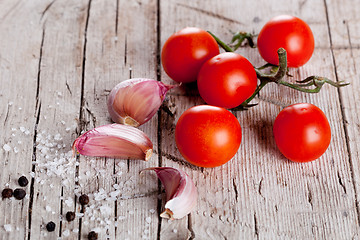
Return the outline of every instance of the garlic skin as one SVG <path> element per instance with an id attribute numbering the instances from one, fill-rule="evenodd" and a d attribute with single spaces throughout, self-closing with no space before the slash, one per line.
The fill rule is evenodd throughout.
<path id="1" fill-rule="evenodd" d="M 120 83 L 113 88 L 109 95 L 107 105 L 111 118 L 114 122 L 137 127 L 148 121 L 153 117 L 160 107 L 168 90 L 177 86 L 174 85 L 166 85 L 161 82 L 155 80 L 142 78 L 135 78 L 133 79 L 129 79 Z"/>
<path id="2" fill-rule="evenodd" d="M 74 142 L 72 147 L 74 155 L 76 150 L 82 155 L 100 157 L 107 157 L 125 159 L 134 159 L 149 160 L 153 151 L 153 144 L 147 135 L 140 130 L 134 127 L 114 123 L 112 124 L 100 126 L 86 132 L 77 138 Z"/>
<path id="3" fill-rule="evenodd" d="M 153 168 L 147 168 L 141 171 L 148 170 L 154 170 L 160 180 L 164 186 L 166 194 L 165 211 L 159 215 L 162 217 L 173 220 L 174 219 L 180 219 L 188 215 L 195 206 L 196 205 L 198 196 L 197 189 L 191 178 L 185 173 L 177 169 L 169 167 L 155 167 Z"/>

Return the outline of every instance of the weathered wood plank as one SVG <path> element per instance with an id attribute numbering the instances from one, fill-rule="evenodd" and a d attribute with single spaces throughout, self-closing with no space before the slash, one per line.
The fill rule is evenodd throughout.
<path id="1" fill-rule="evenodd" d="M 1 190 L 5 187 L 18 188 L 17 179 L 24 174 L 30 179 L 34 175 L 32 182 L 26 189 L 27 196 L 24 200 L 6 199 L 0 201 L 0 239 L 84 239 L 91 230 L 97 231 L 100 239 L 323 239 L 359 239 L 359 200 L 360 196 L 359 133 L 358 78 L 359 50 L 358 1 L 301 1 L 295 0 L 243 2 L 235 1 L 167 1 L 153 0 L 131 1 L 110 0 L 52 1 L 5 1 L 0 2 L 0 113 L 0 151 L 2 155 L 0 181 Z M 173 114 L 163 110 L 149 122 L 139 128 L 147 133 L 154 144 L 154 153 L 149 162 L 83 157 L 72 159 L 70 149 L 72 141 L 83 131 L 111 122 L 106 109 L 107 95 L 116 84 L 131 77 L 157 78 L 159 48 L 172 33 L 186 26 L 196 26 L 213 32 L 226 41 L 232 39 L 229 30 L 243 30 L 257 33 L 266 21 L 279 14 L 292 14 L 300 17 L 310 24 L 315 36 L 316 46 L 314 56 L 303 68 L 289 70 L 294 77 L 291 81 L 314 74 L 351 82 L 350 86 L 338 90 L 326 85 L 318 95 L 310 95 L 296 92 L 288 88 L 269 84 L 255 101 L 260 105 L 248 111 L 234 113 L 243 127 L 243 141 L 235 158 L 225 165 L 212 169 L 202 169 L 188 164 L 177 150 L 174 138 L 174 131 L 177 120 L 188 107 L 204 103 L 193 86 L 184 86 L 170 91 L 166 102 Z M 295 164 L 285 159 L 277 149 L 272 132 L 273 121 L 282 108 L 295 102 L 310 102 L 320 107 L 328 117 L 332 130 L 332 141 L 328 150 L 319 160 L 304 164 Z M 170 221 L 158 217 L 164 205 L 162 188 L 153 172 L 139 173 L 141 169 L 160 165 L 181 168 L 192 177 L 199 190 L 199 202 L 191 215 L 180 220 Z M 243 48 L 238 51 L 245 56 L 257 67 L 264 63 L 256 49 Z M 77 201 L 81 193 L 89 194 L 90 204 L 83 209 Z M 56 230 L 52 233 L 46 232 L 45 225 L 50 219 L 56 223 Z M 76 211 L 75 221 L 69 222 L 63 219 L 67 211 Z M 161 68 L 161 80 L 166 83 L 174 83 Z"/>
<path id="2" fill-rule="evenodd" d="M 331 34 L 332 40 L 333 48 L 337 48 L 341 49 L 354 47 L 359 48 L 360 46 L 360 34 L 359 17 L 358 10 L 360 6 L 360 1 L 356 0 L 352 1 L 345 1 L 327 0 L 324 1 L 329 22 L 329 29 Z"/>
<path id="3" fill-rule="evenodd" d="M 29 173 L 32 169 L 34 130 L 36 126 L 38 108 L 37 93 L 37 86 L 40 50 L 42 39 L 41 11 L 45 8 L 49 1 L 35 1 L 31 2 L 9 1 L 2 1 L 0 4 L 0 34 L 2 37 L 0 43 L 0 103 L 1 101 L 0 114 L 1 129 L 0 133 L 1 159 L 0 167 L 1 171 L 0 176 L 0 182 L 1 190 L 6 187 L 14 188 L 20 188 L 16 180 L 22 175 L 31 180 Z M 0 211 L 3 215 L 0 219 L 0 239 L 24 239 L 28 231 L 29 203 L 30 183 L 26 188 L 22 188 L 27 192 L 26 198 L 20 201 L 13 198 L 0 200 Z"/>
<path id="4" fill-rule="evenodd" d="M 324 237 L 339 238 L 350 238 L 357 234 L 359 225 L 355 203 L 355 194 L 352 182 L 351 168 L 347 154 L 345 133 L 343 128 L 340 104 L 337 90 L 326 85 L 319 95 L 308 95 L 285 88 L 269 85 L 260 96 L 260 105 L 246 112 L 235 113 L 243 128 L 243 141 L 238 153 L 232 161 L 220 168 L 199 170 L 192 168 L 187 168 L 199 186 L 200 198 L 196 212 L 192 213 L 190 228 L 185 221 L 182 227 L 191 229 L 197 239 L 217 239 L 226 237 L 231 239 L 250 238 L 270 239 L 275 238 L 320 238 Z M 227 29 L 244 30 L 258 32 L 263 24 L 272 17 L 283 13 L 296 15 L 308 22 L 313 30 L 316 41 L 316 50 L 310 62 L 298 70 L 290 70 L 296 80 L 315 74 L 335 79 L 335 74 L 330 47 L 325 8 L 323 1 L 302 2 L 292 1 L 284 1 L 275 5 L 268 1 L 252 2 L 250 6 L 235 2 L 219 6 L 215 3 L 167 1 L 162 3 L 162 29 L 162 45 L 170 34 L 186 26 L 198 26 L 230 39 Z M 295 102 L 310 102 L 320 107 L 326 113 L 332 128 L 332 143 L 325 155 L 315 162 L 304 164 L 294 164 L 286 160 L 277 149 L 272 134 L 272 124 L 277 114 L 284 107 Z M 172 161 L 176 159 L 178 166 L 184 166 L 181 155 L 177 152 L 174 140 L 174 127 L 178 118 L 184 110 L 203 101 L 197 97 L 187 97 L 187 88 L 181 88 L 176 95 L 171 96 L 171 104 L 177 105 L 177 111 L 169 127 L 163 130 L 163 136 L 169 144 L 164 147 L 163 165 L 173 165 Z M 240 49 L 241 53 L 257 66 L 263 63 L 256 50 Z M 162 71 L 162 81 L 171 81 Z M 169 117 L 165 116 L 162 122 L 169 124 Z M 191 95 L 196 95 L 196 91 L 192 91 Z M 166 223 L 161 227 L 167 227 Z M 162 237 L 166 238 L 165 232 Z"/>
<path id="5" fill-rule="evenodd" d="M 156 79 L 156 46 L 157 42 L 156 27 L 156 1 L 118 1 L 92 1 L 87 32 L 87 39 L 84 86 L 83 120 L 85 124 L 84 131 L 98 126 L 111 123 L 106 107 L 107 95 L 115 85 L 126 79 L 140 77 Z M 158 180 L 148 173 L 139 175 L 140 170 L 149 167 L 157 166 L 158 160 L 156 152 L 149 162 L 134 160 L 97 159 L 95 164 L 85 157 L 80 157 L 79 176 L 80 192 L 89 194 L 91 203 L 86 209 L 81 225 L 82 236 L 92 230 L 98 231 L 100 239 L 108 238 L 113 239 L 139 239 L 143 237 L 156 238 L 158 225 L 157 205 Z M 157 151 L 157 116 L 140 128 L 146 133 L 153 142 L 155 151 Z M 100 194 L 108 198 L 101 201 L 94 198 Z M 116 196 L 115 200 L 110 196 Z"/>
<path id="6" fill-rule="evenodd" d="M 35 176 L 31 226 L 29 239 L 49 239 L 59 237 L 63 239 L 72 239 L 77 238 L 78 234 L 74 229 L 78 229 L 77 222 L 67 223 L 64 217 L 67 211 L 75 211 L 75 197 L 74 192 L 76 172 L 76 160 L 71 157 L 71 144 L 76 136 L 77 120 L 79 116 L 79 112 L 81 89 L 84 36 L 88 0 L 74 2 L 68 1 L 61 1 L 51 2 L 46 8 L 42 9 L 43 41 L 41 48 L 41 62 L 39 76 L 39 118 L 36 137 Z M 56 224 L 55 232 L 48 232 L 45 227 L 50 220 Z"/>

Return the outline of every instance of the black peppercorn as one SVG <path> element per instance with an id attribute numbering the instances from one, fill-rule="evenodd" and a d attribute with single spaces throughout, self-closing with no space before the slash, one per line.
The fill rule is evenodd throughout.
<path id="1" fill-rule="evenodd" d="M 68 222 L 70 222 L 74 220 L 75 218 L 75 213 L 70 211 L 66 213 L 66 218 Z"/>
<path id="2" fill-rule="evenodd" d="M 9 188 L 5 188 L 5 190 L 4 188 L 2 192 L 2 196 L 3 200 L 5 198 L 9 198 L 13 196 L 13 190 Z"/>
<path id="3" fill-rule="evenodd" d="M 79 201 L 81 205 L 87 205 L 89 202 L 89 197 L 85 194 L 84 194 L 79 197 Z"/>
<path id="4" fill-rule="evenodd" d="M 21 176 L 18 180 L 19 185 L 22 187 L 23 187 L 27 186 L 29 182 L 27 178 L 25 176 Z"/>
<path id="5" fill-rule="evenodd" d="M 46 227 L 47 231 L 52 232 L 55 230 L 56 224 L 53 222 L 51 221 L 47 223 Z"/>
<path id="6" fill-rule="evenodd" d="M 26 194 L 26 192 L 22 189 L 17 188 L 17 189 L 14 190 L 13 194 L 16 199 L 20 200 L 24 198 Z"/>
<path id="7" fill-rule="evenodd" d="M 90 240 L 97 240 L 98 238 L 98 233 L 97 233 L 93 231 L 91 231 L 90 233 L 89 231 L 88 238 Z"/>

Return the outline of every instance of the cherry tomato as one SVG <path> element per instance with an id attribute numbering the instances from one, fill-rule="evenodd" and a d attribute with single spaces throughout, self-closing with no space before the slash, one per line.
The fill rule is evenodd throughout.
<path id="1" fill-rule="evenodd" d="M 320 157 L 326 150 L 330 144 L 331 136 L 331 131 L 329 123 L 324 113 L 316 106 L 308 103 L 301 103 L 297 104 L 291 105 L 282 110 L 278 115 L 274 122 L 273 131 L 276 143 L 279 149 L 287 159 L 297 162 L 306 162 L 314 160 Z"/>
<path id="2" fill-rule="evenodd" d="M 287 52 L 288 67 L 299 67 L 305 64 L 312 56 L 314 49 L 314 39 L 313 34 L 309 26 L 302 20 L 296 17 L 287 15 L 281 15 L 272 19 L 264 25 L 258 36 L 257 43 L 259 52 L 263 59 L 268 62 L 275 65 L 279 65 L 277 51 L 282 46 Z"/>
<path id="3" fill-rule="evenodd" d="M 174 81 L 186 83 L 196 81 L 198 73 L 203 63 L 212 57 L 219 54 L 219 48 L 215 39 L 207 32 L 201 29 L 193 27 L 187 27 L 177 32 L 171 36 L 169 38 L 165 43 L 162 49 L 161 58 L 163 67 L 165 71 Z"/>
<path id="4" fill-rule="evenodd" d="M 207 104 L 228 108 L 233 108 L 238 106 L 253 94 L 257 85 L 257 78 L 256 73 L 251 63 L 244 57 L 236 53 L 226 52 L 227 53 L 222 53 L 208 60 L 202 67 L 199 73 L 197 82 L 200 95 Z"/>
<path id="5" fill-rule="evenodd" d="M 177 123 L 175 131 L 175 138 L 177 146 L 180 152 L 185 159 L 194 165 L 202 167 L 214 167 L 219 166 L 229 161 L 237 152 L 241 142 L 241 127 L 235 116 L 226 109 L 214 106 L 204 105 L 199 105 L 186 110 L 180 117 Z"/>

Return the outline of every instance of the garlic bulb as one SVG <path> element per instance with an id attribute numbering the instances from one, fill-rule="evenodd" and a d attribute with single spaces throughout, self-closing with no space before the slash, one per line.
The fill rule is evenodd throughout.
<path id="1" fill-rule="evenodd" d="M 135 127 L 118 124 L 114 124 L 104 125 L 93 129 L 86 132 L 76 139 L 73 144 L 73 152 L 75 153 L 76 149 L 80 154 L 88 156 L 106 157 L 110 157 L 128 159 L 141 159 L 146 161 L 150 159 L 153 151 L 153 145 L 151 141 L 145 133 Z"/>
<path id="2" fill-rule="evenodd" d="M 197 202 L 197 195 L 198 197 L 197 189 L 192 180 L 187 174 L 177 169 L 169 167 L 155 167 L 153 168 L 149 168 L 142 170 L 154 170 L 160 180 L 164 186 L 166 193 L 166 198 L 165 211 L 160 214 L 161 217 L 171 219 L 180 219 L 189 214 L 195 206 Z"/>
<path id="3" fill-rule="evenodd" d="M 107 104 L 110 115 L 114 122 L 137 127 L 148 121 L 153 117 L 160 107 L 168 90 L 175 87 L 174 85 L 166 85 L 161 82 L 151 79 L 138 78 L 134 79 L 130 79 L 122 82 L 115 86 L 110 93 Z"/>

